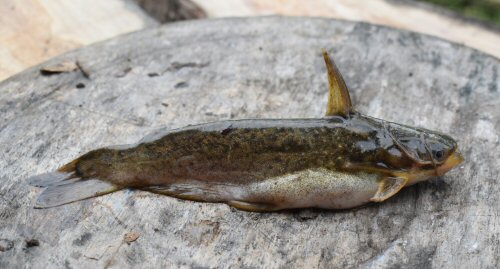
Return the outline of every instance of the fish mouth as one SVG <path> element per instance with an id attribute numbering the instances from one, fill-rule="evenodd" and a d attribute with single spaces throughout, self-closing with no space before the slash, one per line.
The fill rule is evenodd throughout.
<path id="1" fill-rule="evenodd" d="M 464 161 L 464 158 L 460 152 L 456 151 L 455 150 L 446 160 L 446 161 L 435 169 L 436 176 L 442 176 L 447 172 L 458 165 Z"/>

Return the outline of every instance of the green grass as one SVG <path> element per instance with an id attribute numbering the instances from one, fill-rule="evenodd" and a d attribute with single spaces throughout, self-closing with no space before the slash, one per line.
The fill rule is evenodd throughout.
<path id="1" fill-rule="evenodd" d="M 475 18 L 480 20 L 487 21 L 497 24 L 500 24 L 500 0 L 419 0 L 431 3 L 441 6 L 445 7 L 469 17 Z"/>

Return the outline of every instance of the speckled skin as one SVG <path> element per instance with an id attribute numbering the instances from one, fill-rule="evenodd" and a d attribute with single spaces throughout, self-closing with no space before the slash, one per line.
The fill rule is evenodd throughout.
<path id="1" fill-rule="evenodd" d="M 428 130 L 409 127 L 353 113 L 347 117 L 336 116 L 320 119 L 263 119 L 226 121 L 202 124 L 169 131 L 160 131 L 147 137 L 135 145 L 100 149 L 89 152 L 70 164 L 70 170 L 74 167 L 76 176 L 83 178 L 98 178 L 118 186 L 140 188 L 187 199 L 214 202 L 227 202 L 241 208 L 240 202 L 264 205 L 263 210 L 275 210 L 287 208 L 314 207 L 331 208 L 348 208 L 367 203 L 377 190 L 379 179 L 389 176 L 394 176 L 396 172 L 409 171 L 415 168 L 416 159 L 404 152 L 410 151 L 420 162 L 420 170 L 431 170 L 435 167 L 425 163 L 427 155 L 421 143 L 440 145 L 448 149 L 447 156 L 457 147 L 453 139 Z"/>

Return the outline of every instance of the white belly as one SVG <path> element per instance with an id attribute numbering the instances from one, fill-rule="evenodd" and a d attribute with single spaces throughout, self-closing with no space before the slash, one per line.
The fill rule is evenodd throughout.
<path id="1" fill-rule="evenodd" d="M 351 174 L 332 171 L 320 168 L 321 169 L 307 170 L 283 176 L 272 178 L 262 182 L 257 182 L 246 186 L 245 191 L 239 194 L 243 200 L 268 200 L 281 209 L 290 208 L 301 208 L 314 207 L 332 209 L 342 209 L 355 207 L 369 202 L 376 192 L 378 188 L 378 180 L 379 176 L 375 174 L 361 173 Z"/>

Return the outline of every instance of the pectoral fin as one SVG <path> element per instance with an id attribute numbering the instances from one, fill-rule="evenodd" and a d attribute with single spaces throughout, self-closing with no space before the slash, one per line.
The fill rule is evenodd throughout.
<path id="1" fill-rule="evenodd" d="M 329 95 L 326 116 L 333 116 L 337 115 L 347 117 L 353 110 L 352 105 L 348 89 L 344 80 L 341 74 L 333 61 L 326 50 L 323 50 L 323 55 L 326 66 L 327 67 L 329 84 Z"/>
<path id="2" fill-rule="evenodd" d="M 406 178 L 398 177 L 384 177 L 379 183 L 378 189 L 376 193 L 370 200 L 370 201 L 375 202 L 381 202 L 391 197 L 397 193 L 405 186 L 408 181 Z"/>

